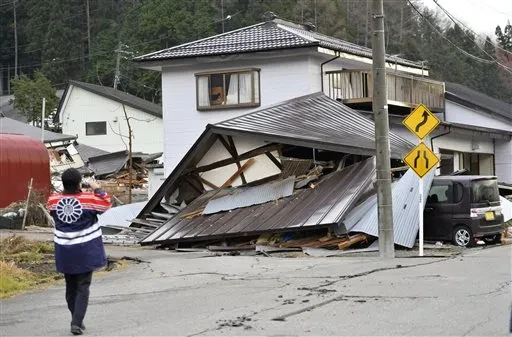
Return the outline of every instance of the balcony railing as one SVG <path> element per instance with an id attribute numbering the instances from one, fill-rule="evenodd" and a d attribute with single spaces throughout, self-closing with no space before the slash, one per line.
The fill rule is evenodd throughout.
<path id="1" fill-rule="evenodd" d="M 387 72 L 388 104 L 400 106 L 413 107 L 421 103 L 434 110 L 444 110 L 444 83 L 421 77 L 401 74 L 391 72 Z M 345 103 L 364 103 L 372 101 L 373 84 L 371 71 L 363 70 L 344 70 L 340 71 L 332 71 L 326 72 L 328 79 L 327 92 L 324 93 L 334 99 L 339 99 Z"/>

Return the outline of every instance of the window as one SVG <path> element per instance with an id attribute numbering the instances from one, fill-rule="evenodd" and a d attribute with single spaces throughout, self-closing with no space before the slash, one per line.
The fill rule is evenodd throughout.
<path id="1" fill-rule="evenodd" d="M 493 179 L 489 179 L 487 180 L 477 180 L 472 182 L 472 202 L 477 203 L 499 202 L 499 192 L 497 180 Z"/>
<path id="2" fill-rule="evenodd" d="M 255 69 L 218 73 L 196 74 L 197 96 L 197 110 L 205 110 L 239 107 L 255 107 L 260 105 L 260 97 L 259 70 Z"/>
<path id="3" fill-rule="evenodd" d="M 106 122 L 104 121 L 101 122 L 86 122 L 86 134 L 87 136 L 94 135 L 107 135 Z"/>
<path id="4" fill-rule="evenodd" d="M 453 203 L 453 185 L 448 182 L 447 183 L 435 184 L 431 187 L 427 201 L 428 204 L 447 203 Z"/>

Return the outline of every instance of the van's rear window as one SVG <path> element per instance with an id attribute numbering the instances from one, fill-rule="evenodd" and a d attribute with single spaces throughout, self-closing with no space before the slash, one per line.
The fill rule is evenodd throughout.
<path id="1" fill-rule="evenodd" d="M 497 180 L 478 180 L 472 182 L 472 195 L 473 203 L 481 203 L 494 202 L 499 201 L 499 193 Z"/>

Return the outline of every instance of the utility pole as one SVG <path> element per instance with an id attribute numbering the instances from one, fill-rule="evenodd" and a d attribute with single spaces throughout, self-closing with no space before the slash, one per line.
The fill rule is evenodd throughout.
<path id="1" fill-rule="evenodd" d="M 90 13 L 89 0 L 86 0 L 86 5 L 87 23 L 87 34 L 88 44 L 87 59 L 89 59 L 89 55 L 91 50 L 91 44 L 90 25 Z"/>
<path id="2" fill-rule="evenodd" d="M 366 0 L 366 21 L 365 38 L 365 47 L 368 47 L 368 43 L 369 27 L 369 17 L 370 11 L 369 6 L 370 0 Z"/>
<path id="3" fill-rule="evenodd" d="M 225 19 L 224 14 L 224 2 L 225 1 L 221 0 L 221 16 L 222 22 L 221 20 L 222 24 L 222 33 L 226 32 L 225 31 L 225 23 L 224 25 L 225 20 L 223 19 Z"/>
<path id="4" fill-rule="evenodd" d="M 45 124 L 45 110 L 46 100 L 44 96 L 42 99 L 42 111 L 41 128 L 41 142 L 44 142 L 44 138 Z"/>
<path id="5" fill-rule="evenodd" d="M 128 203 L 131 204 L 132 202 L 132 184 L 133 186 L 132 179 L 133 179 L 132 174 L 133 163 L 132 150 L 132 130 L 130 122 L 130 119 L 127 114 L 126 109 L 124 104 L 122 105 L 128 129 L 128 136 L 129 140 L 128 153 L 129 158 L 128 163 L 129 186 Z"/>
<path id="6" fill-rule="evenodd" d="M 17 24 L 16 5 L 16 0 L 13 0 L 13 7 L 14 25 L 14 29 L 15 49 L 15 60 L 14 73 L 14 77 L 17 78 L 18 76 L 18 45 L 17 28 Z"/>
<path id="7" fill-rule="evenodd" d="M 116 62 L 116 68 L 115 73 L 114 84 L 113 86 L 116 90 L 120 80 L 120 67 L 121 49 L 121 41 L 119 41 L 118 46 L 118 48 L 114 51 L 117 53 Z"/>
<path id="8" fill-rule="evenodd" d="M 373 102 L 372 106 L 375 122 L 375 132 L 377 179 L 378 220 L 379 234 L 379 250 L 381 258 L 394 258 L 394 243 L 393 220 L 390 157 L 389 126 L 387 100 L 387 91 L 385 61 L 385 38 L 383 4 L 383 0 L 372 0 L 372 55 L 373 59 L 372 66 L 373 77 L 374 81 L 373 86 Z"/>

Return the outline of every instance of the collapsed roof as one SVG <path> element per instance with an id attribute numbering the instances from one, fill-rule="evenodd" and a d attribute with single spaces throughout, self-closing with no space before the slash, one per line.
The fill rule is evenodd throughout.
<path id="1" fill-rule="evenodd" d="M 133 222 L 132 226 L 144 228 L 147 234 L 142 244 L 165 242 L 203 240 L 210 237 L 228 237 L 259 233 L 270 230 L 281 231 L 327 226 L 340 223 L 341 219 L 368 188 L 374 176 L 374 162 L 372 158 L 375 154 L 374 122 L 339 102 L 331 99 L 321 93 L 317 93 L 300 97 L 213 125 L 208 125 L 203 133 Z M 296 185 L 290 189 L 286 185 L 286 178 L 302 176 L 311 166 L 301 167 L 300 161 L 308 161 L 316 167 L 322 155 L 329 160 L 335 157 L 336 163 L 330 166 L 332 171 L 323 176 L 313 189 L 302 189 Z M 390 132 L 391 156 L 399 160 L 415 145 Z M 290 167 L 286 155 L 293 152 L 303 159 L 293 159 Z M 215 199 L 216 205 L 208 204 Z M 257 219 L 248 214 L 258 215 Z"/>

